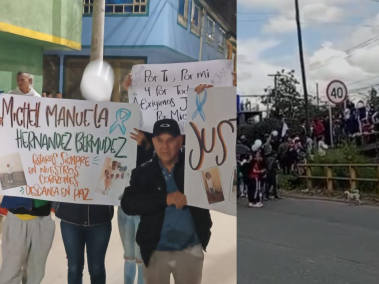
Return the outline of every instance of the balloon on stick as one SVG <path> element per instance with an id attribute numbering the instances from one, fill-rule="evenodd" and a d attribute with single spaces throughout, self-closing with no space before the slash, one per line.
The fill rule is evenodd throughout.
<path id="1" fill-rule="evenodd" d="M 101 60 L 97 60 L 89 63 L 86 68 L 83 75 L 80 87 L 83 96 L 86 100 L 99 101 L 110 101 L 114 84 L 114 73 L 112 67 L 108 63 Z"/>

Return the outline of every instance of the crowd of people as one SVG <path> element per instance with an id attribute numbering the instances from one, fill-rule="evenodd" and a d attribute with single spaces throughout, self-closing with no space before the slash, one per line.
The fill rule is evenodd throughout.
<path id="1" fill-rule="evenodd" d="M 305 125 L 303 125 L 304 129 L 304 133 L 298 133 L 294 134 L 288 129 L 282 129 L 281 135 L 275 130 L 268 134 L 264 135 L 263 139 L 258 139 L 253 142 L 247 140 L 243 134 L 236 143 L 246 145 L 247 153 L 239 154 L 237 153 L 238 183 L 239 192 L 238 197 L 242 197 L 247 196 L 249 201 L 247 206 L 255 208 L 262 208 L 264 202 L 273 199 L 280 199 L 278 192 L 278 173 L 289 175 L 300 175 L 304 174 L 302 168 L 297 165 L 304 164 L 313 159 L 314 155 L 324 156 L 329 146 L 325 141 L 326 134 L 321 121 L 312 121 L 311 135 L 305 135 Z M 286 123 L 282 124 L 286 127 Z"/>
<path id="2" fill-rule="evenodd" d="M 353 102 L 347 101 L 345 109 L 338 112 L 332 117 L 332 121 L 330 122 L 329 116 L 313 120 L 311 123 L 311 132 L 313 137 L 318 137 L 323 136 L 325 144 L 338 146 L 347 141 L 352 141 L 359 145 L 363 143 L 372 143 L 377 138 L 373 135 L 379 131 L 379 110 L 373 103 L 366 104 L 361 101 L 355 104 Z M 302 127 L 303 131 L 299 135 L 305 135 L 305 122 L 303 122 Z"/>
<path id="3" fill-rule="evenodd" d="M 42 93 L 42 97 L 47 98 L 54 98 L 53 93 L 50 91 L 43 91 Z M 62 93 L 58 92 L 57 92 L 55 96 L 55 98 L 60 99 L 64 98 L 63 97 Z"/>
<path id="4" fill-rule="evenodd" d="M 286 175 L 303 175 L 305 170 L 297 165 L 304 164 L 313 159 L 315 155 L 324 156 L 327 154 L 327 150 L 332 146 L 337 147 L 347 141 L 352 141 L 358 144 L 363 143 L 361 138 L 366 139 L 365 143 L 369 143 L 377 138 L 373 135 L 379 130 L 379 110 L 372 104 L 366 105 L 362 102 L 358 102 L 357 105 L 348 101 L 345 110 L 338 113 L 332 118 L 332 126 L 331 126 L 329 117 L 312 120 L 310 126 L 310 134 L 307 134 L 305 120 L 301 125 L 300 131 L 293 133 L 287 126 L 284 120 L 281 136 L 275 129 L 271 134 L 267 134 L 263 137 L 254 141 L 248 141 L 244 135 L 241 136 L 237 143 L 247 146 L 246 149 L 252 149 L 247 153 L 237 155 L 239 197 L 248 196 L 248 207 L 261 208 L 264 202 L 273 198 L 278 199 L 278 187 L 277 176 L 280 171 Z"/>
<path id="5" fill-rule="evenodd" d="M 124 250 L 124 284 L 134 284 L 136 279 L 138 284 L 169 284 L 172 274 L 177 283 L 186 283 L 197 284 L 201 283 L 205 249 L 210 241 L 212 222 L 209 210 L 188 206 L 184 190 L 184 140 L 177 122 L 171 119 L 156 121 L 152 135 L 136 129 L 131 138 L 137 142 L 137 165 L 130 178 L 130 185 L 125 189 L 118 212 L 118 227 Z M 0 273 L 0 284 L 40 284 L 44 277 L 47 258 L 52 246 L 55 232 L 55 223 L 51 217 L 51 211 L 60 219 L 61 235 L 68 261 L 68 284 L 82 284 L 86 251 L 91 284 L 106 284 L 105 258 L 112 231 L 112 221 L 114 214 L 114 206 L 52 202 L 34 199 L 5 196 L 2 201 L 0 213 L 6 216 L 3 226 L 2 239 L 2 261 Z M 30 74 L 20 71 L 17 75 L 18 88 L 10 94 L 41 97 L 32 87 Z M 132 80 L 129 74 L 123 85 L 126 90 L 131 86 Z M 212 86 L 202 84 L 194 90 L 199 93 Z"/>
<path id="6" fill-rule="evenodd" d="M 252 104 L 250 100 L 248 99 L 246 99 L 244 103 L 243 100 L 241 103 L 240 101 L 239 110 L 240 111 L 248 111 L 252 110 Z"/>

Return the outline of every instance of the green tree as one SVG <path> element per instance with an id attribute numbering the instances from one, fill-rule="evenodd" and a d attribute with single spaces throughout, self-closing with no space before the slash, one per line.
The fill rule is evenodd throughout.
<path id="1" fill-rule="evenodd" d="M 376 95 L 378 94 L 376 89 L 374 87 L 368 92 L 369 96 L 369 104 L 373 104 L 375 106 L 379 106 L 379 97 Z"/>
<path id="2" fill-rule="evenodd" d="M 271 117 L 279 119 L 284 117 L 285 119 L 306 120 L 305 107 L 305 101 L 303 96 L 298 91 L 299 82 L 296 78 L 294 69 L 288 72 L 284 70 L 276 72 L 276 87 L 269 86 L 264 90 L 266 94 L 265 98 L 262 103 L 271 107 Z M 328 114 L 327 108 L 323 106 L 318 107 L 314 104 L 315 100 L 315 96 L 308 95 L 308 107 L 310 119 L 319 118 Z"/>

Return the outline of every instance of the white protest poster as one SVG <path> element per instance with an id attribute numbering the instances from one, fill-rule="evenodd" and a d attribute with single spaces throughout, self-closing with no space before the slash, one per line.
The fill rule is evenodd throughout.
<path id="1" fill-rule="evenodd" d="M 187 121 L 187 96 L 190 88 L 195 88 L 201 83 L 222 87 L 229 87 L 233 86 L 233 78 L 232 73 L 234 69 L 233 61 L 227 60 L 216 60 L 212 61 L 207 61 L 186 63 L 166 64 L 134 65 L 132 71 L 132 87 L 129 91 L 129 101 L 140 106 L 142 113 L 142 117 L 140 127 L 141 130 L 152 133 L 154 123 L 159 120 L 166 118 L 174 119 L 178 122 L 183 135 L 184 134 L 186 119 Z"/>
<path id="2" fill-rule="evenodd" d="M 39 98 L 15 95 L 0 95 L 0 195 L 27 197 L 44 200 L 86 204 L 119 205 L 119 199 L 128 183 L 131 170 L 135 168 L 137 147 L 136 142 L 130 138 L 130 133 L 139 123 L 140 110 L 138 106 L 129 104 L 44 98 Z"/>
<path id="3" fill-rule="evenodd" d="M 237 129 L 235 100 L 236 102 L 236 88 L 232 87 L 225 88 L 211 88 L 206 90 L 201 94 L 191 93 L 188 98 L 188 119 L 186 127 L 185 194 L 187 198 L 188 205 L 217 211 L 234 216 L 236 215 L 237 189 L 236 156 L 236 137 Z"/>

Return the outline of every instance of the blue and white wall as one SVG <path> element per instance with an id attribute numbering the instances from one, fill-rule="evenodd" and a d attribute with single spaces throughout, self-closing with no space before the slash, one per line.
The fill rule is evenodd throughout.
<path id="1" fill-rule="evenodd" d="M 179 4 L 181 0 L 147 0 L 147 14 L 106 14 L 104 38 L 104 56 L 134 57 L 138 58 L 145 57 L 148 64 L 154 64 L 198 61 L 201 42 L 200 37 L 191 32 L 191 22 L 192 0 L 188 0 L 188 21 L 186 29 L 178 21 Z M 61 72 L 64 69 L 64 57 L 68 55 L 73 56 L 78 55 L 83 56 L 90 55 L 90 51 L 92 27 L 92 15 L 83 15 L 82 34 L 82 51 L 60 51 L 48 50 L 43 53 L 48 54 L 57 54 L 61 57 Z M 214 47 L 206 42 L 206 36 L 205 32 L 203 33 L 202 54 L 202 60 L 212 60 L 225 58 L 225 52 L 218 51 L 218 36 L 220 24 L 215 21 L 215 34 Z M 63 72 L 60 73 L 60 91 L 62 91 Z M 206 14 L 204 23 L 207 23 L 206 18 L 211 15 Z M 197 3 L 200 8 L 202 7 Z"/>

